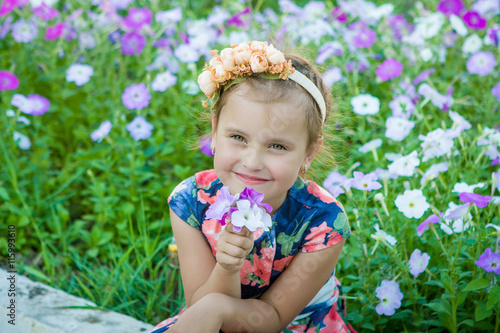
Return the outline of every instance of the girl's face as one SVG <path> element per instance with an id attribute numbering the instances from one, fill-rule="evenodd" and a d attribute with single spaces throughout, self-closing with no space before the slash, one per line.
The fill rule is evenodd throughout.
<path id="1" fill-rule="evenodd" d="M 213 134 L 213 143 L 216 148 L 214 160 L 214 167 L 217 175 L 224 185 L 228 186 L 232 194 L 239 192 L 248 187 L 264 194 L 264 202 L 270 204 L 273 208 L 273 213 L 281 206 L 295 181 L 301 168 L 306 164 L 309 166 L 319 149 L 322 139 L 308 148 L 308 136 L 304 112 L 295 107 L 293 103 L 280 102 L 267 104 L 254 102 L 243 98 L 239 91 L 230 95 L 220 115 L 216 130 Z"/>

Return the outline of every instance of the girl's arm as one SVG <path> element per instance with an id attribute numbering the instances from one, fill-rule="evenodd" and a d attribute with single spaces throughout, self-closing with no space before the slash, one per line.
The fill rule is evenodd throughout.
<path id="1" fill-rule="evenodd" d="M 170 209 L 170 218 L 173 231 L 178 249 L 180 267 L 186 302 L 188 308 L 204 296 L 210 293 L 222 293 L 237 298 L 241 298 L 240 269 L 246 255 L 237 246 L 233 246 L 227 241 L 219 242 L 217 246 L 222 246 L 226 252 L 234 251 L 242 259 L 234 259 L 232 256 L 226 255 L 222 250 L 218 257 L 225 255 L 220 261 L 222 265 L 216 262 L 210 247 L 202 233 L 185 222 Z M 240 235 L 236 233 L 224 230 L 221 234 L 224 233 L 225 239 L 229 238 L 229 242 L 237 243 L 245 248 L 253 247 L 253 234 Z M 241 234 L 245 232 L 242 230 Z"/>
<path id="2" fill-rule="evenodd" d="M 310 253 L 298 253 L 287 268 L 266 292 L 258 299 L 241 299 L 218 293 L 208 294 L 181 315 L 176 324 L 172 329 L 173 332 L 218 332 L 219 327 L 225 332 L 280 332 L 301 312 L 324 284 L 331 274 L 338 260 L 345 240 L 335 245 L 326 249 Z"/>

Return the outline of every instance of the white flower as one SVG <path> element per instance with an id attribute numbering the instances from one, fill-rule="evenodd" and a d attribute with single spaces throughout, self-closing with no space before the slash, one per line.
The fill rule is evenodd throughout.
<path id="1" fill-rule="evenodd" d="M 66 74 L 66 81 L 69 82 L 75 82 L 76 86 L 81 86 L 89 81 L 90 77 L 94 75 L 94 73 L 93 69 L 90 65 L 80 64 L 73 64 L 67 69 Z"/>
<path id="2" fill-rule="evenodd" d="M 438 177 L 439 173 L 444 172 L 448 170 L 448 162 L 441 162 L 443 163 L 434 164 L 429 167 L 426 171 L 422 177 L 419 184 L 423 185 L 427 179 L 434 179 Z"/>
<path id="3" fill-rule="evenodd" d="M 165 72 L 157 74 L 151 85 L 153 91 L 165 92 L 169 87 L 174 85 L 177 81 L 177 77 L 169 72 L 170 71 L 165 71 Z"/>
<path id="4" fill-rule="evenodd" d="M 196 81 L 192 80 L 187 80 L 183 82 L 181 87 L 187 94 L 192 95 L 197 95 L 199 91 L 200 91 L 199 86 Z"/>
<path id="5" fill-rule="evenodd" d="M 458 35 L 462 36 L 462 37 L 466 35 L 468 31 L 462 19 L 457 16 L 452 14 L 449 19 L 450 19 L 450 23 L 452 27 Z"/>
<path id="6" fill-rule="evenodd" d="M 369 152 L 373 149 L 375 149 L 381 146 L 382 144 L 382 139 L 378 138 L 376 138 L 366 143 L 362 146 L 358 148 L 358 151 L 362 152 L 360 153 L 365 153 Z"/>
<path id="7" fill-rule="evenodd" d="M 240 200 L 236 202 L 238 210 L 232 213 L 231 217 L 231 221 L 233 225 L 237 227 L 241 227 L 245 226 L 252 232 L 256 230 L 261 227 L 266 231 L 268 231 L 270 226 L 272 226 L 271 218 L 269 214 L 264 214 L 261 208 L 256 205 L 251 206 L 250 200 Z"/>
<path id="8" fill-rule="evenodd" d="M 418 158 L 418 153 L 415 151 L 411 152 L 411 153 L 396 160 L 388 166 L 388 172 L 396 174 L 400 176 L 412 176 L 416 167 L 420 164 L 420 160 Z"/>
<path id="9" fill-rule="evenodd" d="M 482 41 L 480 37 L 476 34 L 472 34 L 465 39 L 462 47 L 462 51 L 466 54 L 472 54 L 477 52 L 481 49 L 482 45 Z"/>
<path id="10" fill-rule="evenodd" d="M 440 13 L 435 13 L 424 17 L 420 17 L 415 19 L 416 26 L 415 27 L 415 32 L 419 35 L 425 39 L 430 39 L 438 34 L 444 22 L 443 15 Z"/>
<path id="11" fill-rule="evenodd" d="M 420 55 L 423 61 L 426 62 L 430 61 L 432 58 L 433 54 L 431 49 L 429 48 L 424 48 L 420 50 Z"/>
<path id="12" fill-rule="evenodd" d="M 394 237 L 386 233 L 385 231 L 381 230 L 378 224 L 375 224 L 374 227 L 376 229 L 376 233 L 371 237 L 377 240 L 384 240 L 389 244 L 392 246 L 393 246 L 397 243 L 397 239 Z"/>
<path id="13" fill-rule="evenodd" d="M 403 156 L 401 153 L 385 153 L 384 156 L 387 160 L 392 162 L 397 160 Z"/>
<path id="14" fill-rule="evenodd" d="M 410 131 L 414 128 L 416 122 L 414 122 L 402 117 L 397 117 L 391 116 L 386 119 L 386 128 L 385 135 L 386 137 L 395 141 L 400 142 L 409 135 Z"/>
<path id="15" fill-rule="evenodd" d="M 353 108 L 353 112 L 359 115 L 373 115 L 379 112 L 380 108 L 380 100 L 376 97 L 369 94 L 361 94 L 351 99 L 351 104 Z"/>
<path id="16" fill-rule="evenodd" d="M 463 182 L 459 182 L 455 184 L 452 191 L 454 193 L 460 193 L 465 192 L 470 193 L 474 193 L 474 189 L 477 188 L 483 188 L 485 184 L 481 182 L 481 183 L 476 184 L 472 185 L 468 185 L 467 183 Z"/>
<path id="17" fill-rule="evenodd" d="M 468 130 L 472 128 L 472 125 L 466 119 L 456 112 L 450 110 L 448 113 L 449 117 L 453 120 L 453 125 L 451 130 L 449 130 L 449 133 L 452 133 L 452 137 L 458 137 L 463 130 Z"/>
<path id="18" fill-rule="evenodd" d="M 403 213 L 407 218 L 421 218 L 426 211 L 431 207 L 427 202 L 426 199 L 421 190 L 417 189 L 415 190 L 407 190 L 401 195 L 396 198 L 395 203 L 399 211 Z"/>
<path id="19" fill-rule="evenodd" d="M 28 150 L 31 146 L 31 142 L 28 136 L 22 134 L 16 131 L 14 131 L 13 135 L 15 143 L 16 142 L 20 149 L 24 150 Z"/>
<path id="20" fill-rule="evenodd" d="M 409 271 L 414 277 L 415 278 L 426 269 L 429 263 L 430 257 L 427 253 L 422 253 L 419 249 L 415 249 L 411 255 L 409 260 L 408 263 L 410 267 Z"/>
<path id="21" fill-rule="evenodd" d="M 31 101 L 25 96 L 21 94 L 14 94 L 11 101 L 11 105 L 14 106 L 18 107 L 23 113 L 30 114 L 33 108 L 33 102 Z"/>
<path id="22" fill-rule="evenodd" d="M 421 146 L 423 150 L 423 157 L 422 161 L 425 162 L 429 159 L 442 156 L 450 152 L 454 145 L 453 141 L 447 134 L 443 129 L 439 128 L 435 130 L 430 132 L 426 136 L 422 135 L 418 135 L 418 139 L 422 141 Z"/>

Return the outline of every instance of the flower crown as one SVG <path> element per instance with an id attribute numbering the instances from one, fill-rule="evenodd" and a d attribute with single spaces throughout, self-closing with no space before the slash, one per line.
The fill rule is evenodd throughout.
<path id="1" fill-rule="evenodd" d="M 205 65 L 204 69 L 198 78 L 198 83 L 201 89 L 208 99 L 202 103 L 205 108 L 213 108 L 220 97 L 219 90 L 221 86 L 226 86 L 226 89 L 232 85 L 240 82 L 253 74 L 257 74 L 261 77 L 268 79 L 290 79 L 296 82 L 306 89 L 313 96 L 320 108 L 323 122 L 324 122 L 326 113 L 326 107 L 324 99 L 321 93 L 314 83 L 301 73 L 293 68 L 290 60 L 286 60 L 284 54 L 266 42 L 254 41 L 244 43 L 234 44 L 229 48 L 223 49 L 218 56 L 218 50 L 212 50 L 211 53 L 214 57 Z"/>

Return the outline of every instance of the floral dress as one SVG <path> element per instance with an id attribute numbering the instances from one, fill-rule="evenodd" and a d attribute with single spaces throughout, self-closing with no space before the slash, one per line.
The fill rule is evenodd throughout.
<path id="1" fill-rule="evenodd" d="M 283 204 L 273 215 L 273 225 L 268 232 L 259 229 L 254 232 L 254 247 L 247 257 L 240 273 L 242 298 L 257 298 L 262 295 L 287 267 L 297 252 L 313 252 L 335 245 L 350 235 L 350 228 L 345 214 L 340 203 L 324 189 L 311 181 L 306 181 L 299 177 L 290 190 Z M 216 254 L 218 237 L 223 228 L 216 219 L 205 219 L 205 213 L 209 206 L 216 201 L 219 190 L 223 185 L 216 175 L 214 170 L 206 170 L 198 173 L 180 183 L 171 194 L 168 200 L 169 206 L 183 221 L 201 231 L 211 247 L 214 257 Z M 326 333 L 355 331 L 344 320 L 345 308 L 339 300 L 340 284 L 333 271 L 331 277 L 308 305 L 283 332 L 315 332 Z M 176 322 L 179 314 L 158 324 L 152 332 L 157 333 L 164 332 Z"/>

